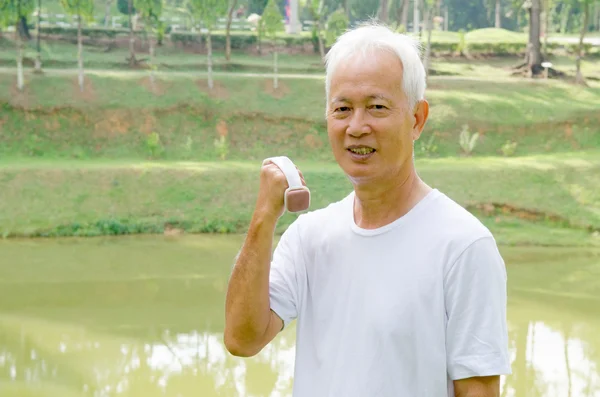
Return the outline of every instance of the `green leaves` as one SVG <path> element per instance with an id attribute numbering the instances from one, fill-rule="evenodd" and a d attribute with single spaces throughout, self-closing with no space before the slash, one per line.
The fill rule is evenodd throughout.
<path id="1" fill-rule="evenodd" d="M 61 3 L 64 8 L 66 12 L 72 15 L 80 15 L 84 19 L 88 20 L 88 21 L 93 19 L 94 8 L 94 4 L 93 0 L 61 0 Z"/>
<path id="2" fill-rule="evenodd" d="M 227 12 L 229 3 L 228 0 L 190 0 L 190 4 L 194 15 L 202 20 L 203 23 L 207 29 L 212 30 L 215 26 L 217 24 L 218 18 L 225 16 Z"/>
<path id="3" fill-rule="evenodd" d="M 329 16 L 327 23 L 326 37 L 327 45 L 332 46 L 340 35 L 344 33 L 348 29 L 349 23 L 347 16 L 344 10 L 340 8 Z"/>
<path id="4" fill-rule="evenodd" d="M 271 38 L 275 38 L 276 34 L 281 31 L 284 30 L 283 17 L 275 0 L 269 0 L 265 9 L 262 16 L 261 21 L 264 27 L 264 30 L 267 36 Z"/>
<path id="5" fill-rule="evenodd" d="M 35 6 L 34 1 L 32 0 L 0 0 L 0 26 L 11 26 L 16 24 L 18 20 L 22 17 L 28 17 L 32 12 Z"/>
<path id="6" fill-rule="evenodd" d="M 158 22 L 163 10 L 163 0 L 134 0 L 134 5 L 136 10 L 137 10 L 144 21 L 154 23 Z"/>

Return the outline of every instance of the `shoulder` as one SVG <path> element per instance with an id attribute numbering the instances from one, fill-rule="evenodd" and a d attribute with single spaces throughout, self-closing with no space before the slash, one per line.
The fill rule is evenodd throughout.
<path id="1" fill-rule="evenodd" d="M 474 245 L 481 245 L 481 241 L 488 242 L 492 242 L 491 246 L 495 246 L 495 241 L 492 233 L 479 219 L 458 203 L 443 193 L 439 192 L 436 197 L 425 216 L 427 219 L 427 228 L 431 241 L 443 246 L 448 262 L 454 262 L 461 254 Z M 484 243 L 485 247 L 491 244 Z"/>
<path id="2" fill-rule="evenodd" d="M 301 235 L 309 234 L 316 232 L 321 235 L 329 231 L 328 228 L 339 225 L 347 219 L 347 210 L 352 202 L 352 192 L 340 200 L 329 204 L 326 206 L 303 214 L 298 217 L 296 221 L 292 224 Z"/>

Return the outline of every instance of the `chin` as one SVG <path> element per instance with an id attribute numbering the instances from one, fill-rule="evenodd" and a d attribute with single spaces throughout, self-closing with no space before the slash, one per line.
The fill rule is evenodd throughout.
<path id="1" fill-rule="evenodd" d="M 349 178 L 353 185 L 358 185 L 363 184 L 372 180 L 376 178 L 374 166 L 370 165 L 346 164 L 340 164 L 341 167 L 347 177 Z"/>

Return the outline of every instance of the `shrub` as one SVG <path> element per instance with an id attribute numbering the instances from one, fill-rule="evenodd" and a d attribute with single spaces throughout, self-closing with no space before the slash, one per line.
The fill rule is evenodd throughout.
<path id="1" fill-rule="evenodd" d="M 501 148 L 501 151 L 504 156 L 507 157 L 514 155 L 516 151 L 517 146 L 517 142 L 511 141 L 509 140 L 505 142 Z"/>
<path id="2" fill-rule="evenodd" d="M 155 132 L 151 132 L 146 139 L 146 147 L 151 157 L 155 158 L 160 156 L 164 150 L 160 139 L 160 135 Z"/>
<path id="3" fill-rule="evenodd" d="M 479 133 L 470 134 L 468 125 L 464 125 L 460 134 L 459 139 L 459 143 L 464 153 L 468 156 L 470 156 L 475 148 L 479 138 Z"/>

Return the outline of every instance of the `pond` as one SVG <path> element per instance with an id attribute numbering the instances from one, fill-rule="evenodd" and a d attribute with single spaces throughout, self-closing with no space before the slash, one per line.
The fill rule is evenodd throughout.
<path id="1" fill-rule="evenodd" d="M 0 240 L 0 395 L 59 397 L 82 396 L 229 396 L 290 396 L 293 380 L 295 327 L 287 329 L 256 357 L 249 359 L 236 358 L 228 354 L 222 343 L 224 297 L 232 262 L 243 241 L 243 236 L 192 236 L 170 237 L 146 237 L 46 240 Z M 508 316 L 513 374 L 502 381 L 502 395 L 530 397 L 577 397 L 600 396 L 600 250 L 573 248 L 501 247 L 509 275 L 509 301 Z"/>

